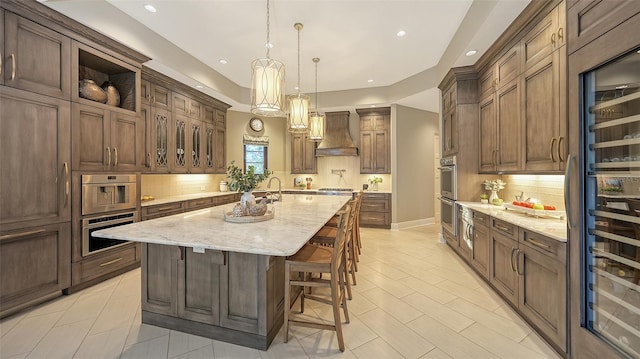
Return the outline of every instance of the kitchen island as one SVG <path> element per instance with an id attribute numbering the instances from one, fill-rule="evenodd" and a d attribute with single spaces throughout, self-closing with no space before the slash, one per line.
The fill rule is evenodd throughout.
<path id="1" fill-rule="evenodd" d="M 142 323 L 154 325 L 263 350 L 267 349 L 283 323 L 284 304 L 284 258 L 298 251 L 351 197 L 345 196 L 283 195 L 282 201 L 274 204 L 275 217 L 268 221 L 253 223 L 225 223 L 223 214 L 232 210 L 234 203 L 97 231 L 93 234 L 101 237 L 142 242 L 142 299 Z"/>

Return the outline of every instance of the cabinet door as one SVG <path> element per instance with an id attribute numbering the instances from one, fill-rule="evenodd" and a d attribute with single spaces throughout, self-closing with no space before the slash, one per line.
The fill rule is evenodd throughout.
<path id="1" fill-rule="evenodd" d="M 214 141 L 214 172 L 222 174 L 226 173 L 226 128 L 219 125 L 219 124 L 215 126 Z"/>
<path id="2" fill-rule="evenodd" d="M 556 7 L 539 22 L 538 22 L 534 28 L 527 32 L 521 41 L 523 68 L 524 70 L 529 69 L 537 63 L 548 56 L 564 43 L 564 30 L 559 30 L 559 7 Z"/>
<path id="3" fill-rule="evenodd" d="M 562 349 L 566 349 L 566 328 L 567 318 L 566 305 L 567 295 L 566 268 L 565 264 L 522 243 L 519 248 L 517 265 L 519 274 L 519 284 L 518 307 L 523 314 Z"/>
<path id="4" fill-rule="evenodd" d="M 176 93 L 172 93 L 172 110 L 175 115 L 190 116 L 189 102 L 189 98 L 183 95 Z"/>
<path id="5" fill-rule="evenodd" d="M 86 105 L 72 103 L 72 134 L 73 148 L 72 152 L 73 160 L 73 169 L 87 171 L 103 171 L 112 167 L 113 161 L 112 150 L 109 137 L 110 125 L 110 111 Z"/>
<path id="6" fill-rule="evenodd" d="M 443 155 L 446 156 L 452 155 L 457 153 L 458 149 L 458 131 L 457 112 L 454 107 L 450 112 L 444 114 L 443 119 Z"/>
<path id="7" fill-rule="evenodd" d="M 524 163 L 525 171 L 559 171 L 561 163 L 560 154 L 558 149 L 560 140 L 559 132 L 560 128 L 560 113 L 559 52 L 555 51 L 527 70 L 523 77 L 523 96 L 522 103 L 524 115 Z"/>
<path id="8" fill-rule="evenodd" d="M 312 141 L 309 141 L 307 135 L 293 133 L 291 139 L 292 143 L 291 144 L 292 148 L 291 155 L 291 173 L 305 174 L 310 173 L 317 173 L 316 166 L 315 148 L 316 144 Z"/>
<path id="9" fill-rule="evenodd" d="M 195 119 L 199 120 L 202 118 L 203 114 L 203 105 L 199 102 L 192 99 L 189 99 L 189 117 Z"/>
<path id="10" fill-rule="evenodd" d="M 497 119 L 495 97 L 493 93 L 482 100 L 479 105 L 479 144 L 479 172 L 491 172 L 496 170 L 497 152 Z"/>
<path id="11" fill-rule="evenodd" d="M 164 87 L 151 83 L 150 90 L 150 99 L 151 103 L 154 107 L 163 109 L 167 110 L 171 110 L 172 106 L 172 95 L 171 91 Z"/>
<path id="12" fill-rule="evenodd" d="M 110 133 L 110 143 L 112 150 L 111 169 L 117 171 L 138 171 L 143 167 L 144 159 L 144 124 L 137 115 L 129 115 L 118 112 L 111 112 Z"/>
<path id="13" fill-rule="evenodd" d="M 390 164 L 390 147 L 389 130 L 376 130 L 374 133 L 374 137 L 373 157 L 374 173 L 391 173 Z"/>
<path id="14" fill-rule="evenodd" d="M 204 125 L 200 120 L 190 119 L 188 127 L 188 132 L 190 145 L 189 166 L 189 173 L 204 173 L 204 165 L 203 161 L 204 157 L 204 134 L 205 132 Z"/>
<path id="15" fill-rule="evenodd" d="M 491 240 L 489 227 L 475 223 L 474 222 L 472 234 L 472 246 L 470 256 L 470 264 L 485 278 L 489 278 Z"/>
<path id="16" fill-rule="evenodd" d="M 174 246 L 142 243 L 142 250 L 141 269 L 142 277 L 142 293 L 141 302 L 142 310 L 165 315 L 174 316 L 178 315 L 178 263 L 181 259 L 181 251 L 180 247 Z"/>
<path id="17" fill-rule="evenodd" d="M 516 79 L 499 89 L 496 94 L 498 132 L 497 143 L 498 141 L 497 163 L 499 171 L 517 171 L 521 169 L 521 135 L 521 128 L 520 124 L 521 112 L 521 96 L 520 92 L 521 84 L 520 79 Z"/>
<path id="18" fill-rule="evenodd" d="M 165 109 L 154 107 L 150 107 L 151 114 L 147 128 L 148 144 L 148 154 L 151 171 L 155 173 L 165 173 L 169 172 L 169 157 L 172 152 L 168 149 L 173 148 L 172 142 L 172 136 L 169 135 L 171 131 L 171 112 Z"/>
<path id="19" fill-rule="evenodd" d="M 518 242 L 495 231 L 491 231 L 490 252 L 490 264 L 489 281 L 495 289 L 504 295 L 512 304 L 517 305 L 518 301 L 518 277 L 515 268 L 515 255 L 518 248 Z"/>
<path id="20" fill-rule="evenodd" d="M 5 12 L 5 35 L 4 42 L 5 46 L 3 56 L 3 76 L 5 85 L 59 98 L 70 99 L 71 63 L 71 40 L 63 35 L 12 13 Z"/>
<path id="21" fill-rule="evenodd" d="M 71 229 L 70 222 L 30 228 L 7 232 L 0 232 L 0 317 L 7 315 L 12 311 L 32 304 L 39 299 L 58 292 L 70 286 L 71 278 Z"/>
<path id="22" fill-rule="evenodd" d="M 521 62 L 520 45 L 516 44 L 497 60 L 494 71 L 496 87 L 498 89 L 509 84 L 509 82 L 517 78 L 521 71 Z"/>
<path id="23" fill-rule="evenodd" d="M 0 229 L 5 230 L 70 221 L 70 164 L 71 159 L 70 118 L 70 106 L 69 102 L 24 91 L 0 86 L 0 106 L 2 113 L 0 121 Z"/>
<path id="24" fill-rule="evenodd" d="M 180 173 L 186 173 L 188 169 L 188 162 L 190 159 L 188 145 L 188 127 L 189 119 L 174 112 L 173 116 L 172 131 L 172 135 L 173 147 L 170 152 L 171 154 L 171 172 Z M 175 103 L 175 96 L 174 98 L 174 105 Z"/>
<path id="25" fill-rule="evenodd" d="M 267 335 L 261 332 L 261 321 L 260 317 L 264 315 L 264 307 L 259 298 L 265 295 L 267 288 L 267 275 L 269 256 L 265 256 L 245 253 L 228 252 L 226 264 L 221 269 L 220 310 L 220 326 L 245 332 Z"/>
<path id="26" fill-rule="evenodd" d="M 223 252 L 214 250 L 206 250 L 205 253 L 197 253 L 193 252 L 193 248 L 184 248 L 184 260 L 179 262 L 178 271 L 178 316 L 182 318 L 204 323 L 215 325 L 219 325 L 220 319 L 219 313 L 220 297 L 220 267 L 224 265 L 224 256 Z"/>
<path id="27" fill-rule="evenodd" d="M 374 173 L 374 159 L 375 139 L 374 132 L 370 131 L 361 131 L 360 136 L 360 173 Z"/>
<path id="28" fill-rule="evenodd" d="M 204 135 L 203 139 L 204 153 L 203 162 L 205 173 L 215 173 L 215 168 L 214 164 L 215 156 L 215 124 L 206 122 L 204 124 Z"/>

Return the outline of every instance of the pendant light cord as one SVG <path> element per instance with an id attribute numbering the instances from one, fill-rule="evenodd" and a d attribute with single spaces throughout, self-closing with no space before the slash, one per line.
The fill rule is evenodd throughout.
<path id="1" fill-rule="evenodd" d="M 267 0 L 267 32 L 266 30 L 267 37 L 267 41 L 266 45 L 265 45 L 267 49 L 266 54 L 266 58 L 269 59 L 270 57 L 270 50 L 271 46 L 270 41 L 270 11 L 269 0 Z"/>
<path id="2" fill-rule="evenodd" d="M 297 85 L 298 87 L 298 94 L 300 94 L 300 30 L 302 27 L 301 23 L 300 26 L 296 26 L 296 27 L 298 34 L 298 58 L 297 57 L 298 65 Z"/>
<path id="3" fill-rule="evenodd" d="M 315 64 L 315 92 L 316 110 L 316 115 L 318 115 L 318 98 L 317 79 L 317 64 L 319 60 L 319 58 L 314 58 L 313 60 Z"/>

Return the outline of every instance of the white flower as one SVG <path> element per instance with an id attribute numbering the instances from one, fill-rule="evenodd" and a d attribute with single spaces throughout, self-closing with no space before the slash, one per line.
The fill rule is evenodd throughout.
<path id="1" fill-rule="evenodd" d="M 504 189 L 506 185 L 506 183 L 499 179 L 495 179 L 497 180 L 485 180 L 483 183 L 485 189 L 487 190 L 494 191 L 498 191 Z"/>

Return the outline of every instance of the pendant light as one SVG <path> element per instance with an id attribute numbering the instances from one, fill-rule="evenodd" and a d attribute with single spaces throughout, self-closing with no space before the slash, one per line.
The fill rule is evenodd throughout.
<path id="1" fill-rule="evenodd" d="M 318 104 L 317 75 L 317 66 L 320 59 L 318 58 L 313 58 L 312 60 L 315 64 L 315 111 L 311 113 L 310 118 L 309 136 L 309 140 L 316 141 L 321 141 L 324 136 L 324 130 L 325 114 L 318 112 Z"/>
<path id="2" fill-rule="evenodd" d="M 252 62 L 251 113 L 268 117 L 284 117 L 285 113 L 284 93 L 285 73 L 285 66 L 280 62 L 270 58 L 270 48 L 272 47 L 269 36 L 270 21 L 269 0 L 267 0 L 267 29 L 266 58 L 257 59 Z"/>
<path id="3" fill-rule="evenodd" d="M 295 23 L 294 26 L 298 33 L 298 65 L 297 94 L 288 96 L 288 112 L 289 131 L 293 133 L 303 133 L 308 132 L 309 124 L 309 109 L 310 97 L 300 93 L 300 31 L 303 27 L 303 24 L 299 23 Z"/>

